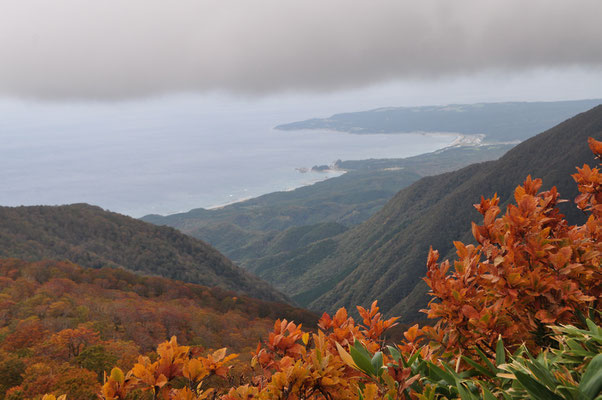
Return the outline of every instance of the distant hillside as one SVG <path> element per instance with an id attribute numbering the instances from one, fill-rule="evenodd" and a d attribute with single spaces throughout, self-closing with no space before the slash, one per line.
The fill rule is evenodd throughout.
<path id="1" fill-rule="evenodd" d="M 472 206 L 483 196 L 492 196 L 496 191 L 503 201 L 508 201 L 514 189 L 529 174 L 543 179 L 545 189 L 556 184 L 563 198 L 572 200 L 577 195 L 576 186 L 570 175 L 575 172 L 575 167 L 594 160 L 587 144 L 587 136 L 602 140 L 602 106 L 598 106 L 567 121 L 515 147 L 499 160 L 472 165 L 455 172 L 424 178 L 398 193 L 385 207 L 366 222 L 336 237 L 272 258 L 261 260 L 251 268 L 261 277 L 279 276 L 276 285 L 300 303 L 316 310 L 332 311 L 341 306 L 366 305 L 375 298 L 384 311 L 394 315 L 402 315 L 406 321 L 421 317 L 417 310 L 425 306 L 426 291 L 421 279 L 424 275 L 427 254 L 430 244 L 444 255 L 450 255 L 453 240 L 471 241 L 470 222 L 480 220 L 480 216 Z M 570 222 L 580 222 L 583 216 L 570 202 L 562 207 Z"/>
<path id="2" fill-rule="evenodd" d="M 288 192 L 277 192 L 213 210 L 196 209 L 189 212 L 167 216 L 151 215 L 143 217 L 144 221 L 175 227 L 186 233 L 208 242 L 243 267 L 250 267 L 266 257 L 276 256 L 320 240 L 332 237 L 369 218 L 400 190 L 424 176 L 450 171 L 477 162 L 499 158 L 513 145 L 498 145 L 453 147 L 404 159 L 386 159 L 337 162 L 336 166 L 347 171 L 344 175 Z M 266 279 L 279 283 L 280 279 L 266 274 Z"/>
<path id="3" fill-rule="evenodd" d="M 46 260 L 31 262 L 15 259 L 0 259 L 0 279 L 2 292 L 13 297 L 11 302 L 4 302 L 3 315 L 17 317 L 24 320 L 35 314 L 39 321 L 51 330 L 70 328 L 75 328 L 78 324 L 94 322 L 103 337 L 133 341 L 145 351 L 154 349 L 158 343 L 176 334 L 182 342 L 195 343 L 214 348 L 227 346 L 239 351 L 247 345 L 254 349 L 258 340 L 272 328 L 276 319 L 286 318 L 313 328 L 319 319 L 316 314 L 287 304 L 264 301 L 217 287 L 210 287 L 153 276 L 143 276 L 126 270 L 105 267 L 98 269 L 84 268 L 71 262 Z M 253 339 L 240 333 L 255 324 L 259 325 Z M 3 321 L 0 326 L 11 331 L 17 326 L 10 318 Z M 26 302 L 37 295 L 37 305 L 55 306 L 32 309 Z M 24 285 L 25 281 L 28 293 L 10 290 Z M 141 322 L 146 322 L 142 331 L 135 327 Z M 82 316 L 82 308 L 86 309 L 87 318 Z M 96 305 L 109 303 L 110 306 L 100 307 Z M 0 345 L 6 338 L 5 333 L 0 340 Z M 153 324 L 163 325 L 159 330 Z M 57 309 L 60 301 L 61 311 Z"/>
<path id="4" fill-rule="evenodd" d="M 471 104 L 453 104 L 445 106 L 410 107 L 391 107 L 359 112 L 336 114 L 328 118 L 314 119 L 280 125 L 275 129 L 285 130 L 324 129 L 366 134 L 373 133 L 397 133 L 423 131 L 428 132 L 457 132 L 467 134 L 485 134 L 488 142 L 524 140 L 578 113 L 582 112 L 602 103 L 602 99 L 547 102 L 518 102 Z"/>
<path id="5" fill-rule="evenodd" d="M 15 259 L 0 259 L 0 398 L 5 398 L 6 392 L 12 388 L 20 395 L 12 398 L 38 398 L 46 392 L 65 393 L 72 399 L 96 399 L 105 375 L 115 365 L 126 370 L 132 367 L 140 354 L 148 355 L 160 343 L 176 335 L 180 344 L 198 346 L 196 352 L 227 347 L 229 352 L 240 353 L 242 361 L 246 362 L 259 342 L 266 339 L 276 319 L 287 318 L 310 328 L 316 327 L 318 315 L 281 303 L 268 302 L 238 295 L 230 291 L 156 277 L 147 277 L 117 268 L 84 268 L 69 262 L 49 261 L 27 262 Z"/>
<path id="6" fill-rule="evenodd" d="M 149 275 L 155 275 L 210 286 L 215 286 L 267 300 L 286 301 L 286 297 L 265 282 L 239 268 L 216 250 L 202 241 L 190 237 L 168 227 L 160 227 L 116 213 L 105 211 L 98 207 L 82 204 L 61 206 L 0 207 L 0 257 L 12 257 L 32 261 L 44 259 L 69 260 L 87 267 L 97 268 L 106 266 L 119 267 Z"/>

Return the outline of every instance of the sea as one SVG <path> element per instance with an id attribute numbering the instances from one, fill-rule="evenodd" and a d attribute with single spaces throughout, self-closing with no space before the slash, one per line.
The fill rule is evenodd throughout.
<path id="1" fill-rule="evenodd" d="M 451 134 L 352 134 L 330 131 L 279 131 L 272 128 L 279 124 L 332 114 L 337 108 L 333 106 L 279 101 L 275 100 L 258 102 L 248 100 L 232 102 L 227 99 L 214 100 L 190 95 L 178 95 L 143 100 L 81 101 L 0 100 L 0 205 L 5 206 L 87 203 L 135 217 L 151 214 L 167 215 L 196 208 L 212 208 L 272 192 L 289 190 L 339 175 L 343 171 L 317 172 L 299 172 L 315 165 L 329 165 L 336 161 L 375 158 L 399 158 L 430 152 L 450 145 L 458 136 Z"/>

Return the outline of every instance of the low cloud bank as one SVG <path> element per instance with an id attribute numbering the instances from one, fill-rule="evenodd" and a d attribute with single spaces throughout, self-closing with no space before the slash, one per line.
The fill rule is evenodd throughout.
<path id="1" fill-rule="evenodd" d="M 220 90 L 241 94 L 263 94 L 294 90 L 317 92 L 351 88 L 394 80 L 407 80 L 464 75 L 491 70 L 514 72 L 535 68 L 584 66 L 599 70 L 602 65 L 602 3 L 598 0 L 462 0 L 446 1 L 430 0 L 410 1 L 388 0 L 305 0 L 293 1 L 271 0 L 179 0 L 174 2 L 162 0 L 19 0 L 4 5 L 0 14 L 0 95 L 45 98 L 126 98 L 182 91 L 198 92 Z"/>

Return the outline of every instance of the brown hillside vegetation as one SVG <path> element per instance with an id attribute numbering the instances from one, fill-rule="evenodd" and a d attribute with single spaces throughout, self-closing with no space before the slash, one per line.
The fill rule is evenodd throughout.
<path id="1" fill-rule="evenodd" d="M 145 277 L 117 268 L 89 269 L 67 262 L 45 261 L 31 263 L 15 259 L 2 259 L 0 265 L 0 399 L 8 391 L 13 394 L 7 398 L 32 398 L 51 391 L 70 393 L 69 399 L 94 399 L 99 388 L 103 372 L 114 364 L 126 369 L 131 368 L 140 352 L 146 353 L 154 349 L 157 344 L 174 335 L 178 336 L 182 343 L 216 349 L 226 346 L 245 355 L 255 348 L 260 339 L 266 338 L 276 318 L 284 316 L 305 322 L 309 326 L 315 326 L 317 318 L 314 314 L 279 303 L 271 303 L 243 296 L 218 288 L 212 288 L 155 277 Z"/>
<path id="2" fill-rule="evenodd" d="M 271 301 L 286 301 L 286 297 L 265 282 L 238 267 L 212 247 L 200 240 L 192 238 L 168 227 L 159 227 L 142 221 L 85 204 L 59 206 L 0 207 L 0 257 L 12 257 L 32 261 L 46 259 L 69 260 L 86 267 L 98 268 L 103 266 L 120 267 L 147 275 L 155 275 L 208 286 L 215 286 Z"/>

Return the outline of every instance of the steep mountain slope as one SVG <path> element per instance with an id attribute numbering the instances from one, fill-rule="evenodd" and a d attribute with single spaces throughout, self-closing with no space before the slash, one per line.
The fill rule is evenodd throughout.
<path id="1" fill-rule="evenodd" d="M 342 306 L 365 305 L 376 298 L 384 311 L 396 315 L 402 315 L 406 321 L 421 317 L 417 310 L 424 306 L 426 298 L 421 278 L 425 273 L 426 256 L 430 245 L 445 254 L 451 252 L 453 239 L 470 241 L 470 222 L 479 220 L 479 215 L 472 206 L 483 196 L 492 196 L 496 191 L 503 201 L 508 201 L 514 188 L 529 174 L 543 179 L 544 189 L 556 185 L 564 198 L 572 200 L 576 195 L 576 186 L 570 176 L 576 168 L 593 159 L 586 142 L 588 136 L 602 139 L 602 106 L 598 106 L 567 121 L 515 147 L 499 160 L 472 165 L 455 172 L 424 178 L 398 193 L 383 209 L 366 222 L 330 240 L 329 251 L 317 260 L 315 245 L 296 251 L 293 258 L 306 261 L 304 265 L 297 264 L 296 279 L 280 287 L 298 301 L 316 310 L 332 310 Z M 571 204 L 565 204 L 563 208 L 570 222 L 578 222 L 583 215 Z M 261 264 L 254 269 L 259 276 L 263 275 Z"/>
<path id="2" fill-rule="evenodd" d="M 202 241 L 189 237 L 172 228 L 160 227 L 116 213 L 105 211 L 98 207 L 82 204 L 61 206 L 0 207 L 0 257 L 13 257 L 31 261 L 43 259 L 69 260 L 84 266 L 96 268 L 106 266 L 120 267 L 144 274 L 155 275 L 210 286 L 216 286 L 266 300 L 286 301 L 286 297 L 265 282 L 239 268 L 216 250 Z"/>
<path id="3" fill-rule="evenodd" d="M 587 100 L 547 102 L 521 102 L 466 104 L 454 104 L 443 106 L 405 107 L 388 107 L 367 111 L 336 114 L 328 118 L 302 121 L 277 126 L 276 129 L 287 130 L 314 129 L 325 129 L 356 133 L 397 133 L 423 131 L 430 132 L 456 132 L 468 134 L 485 134 L 487 141 L 523 140 L 559 123 L 571 116 L 589 109 L 601 103 L 601 99 Z"/>

